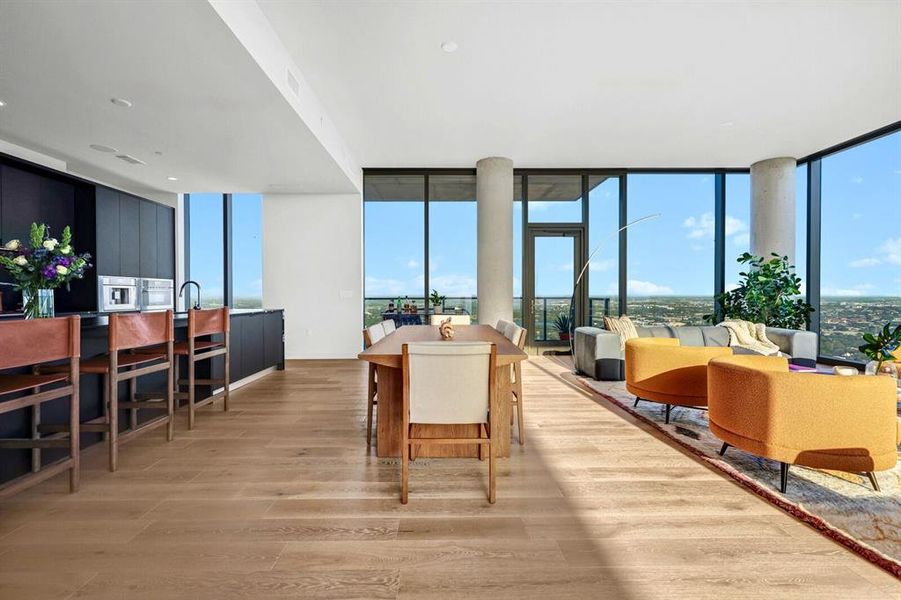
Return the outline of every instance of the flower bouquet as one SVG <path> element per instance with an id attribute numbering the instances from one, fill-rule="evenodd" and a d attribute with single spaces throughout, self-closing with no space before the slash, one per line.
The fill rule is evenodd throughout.
<path id="1" fill-rule="evenodd" d="M 26 318 L 54 317 L 53 289 L 68 285 L 73 279 L 81 279 L 86 270 L 91 267 L 89 254 L 76 254 L 71 244 L 71 232 L 69 226 L 65 227 L 60 240 L 49 237 L 49 226 L 32 223 L 30 233 L 30 247 L 17 240 L 11 240 L 4 245 L 0 254 L 0 266 L 12 276 L 17 290 L 23 292 L 23 307 Z"/>

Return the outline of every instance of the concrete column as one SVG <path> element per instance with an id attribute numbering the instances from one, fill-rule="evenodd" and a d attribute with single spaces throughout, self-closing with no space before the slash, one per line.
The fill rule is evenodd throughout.
<path id="1" fill-rule="evenodd" d="M 796 206 L 796 159 L 784 157 L 764 160 L 752 164 L 750 170 L 751 203 L 750 250 L 752 254 L 767 257 L 773 252 L 788 256 L 793 265 L 795 256 Z"/>
<path id="2" fill-rule="evenodd" d="M 477 254 L 477 269 L 478 322 L 482 324 L 494 325 L 500 319 L 513 320 L 513 301 L 512 297 L 513 277 L 512 255 L 513 235 L 512 221 L 513 205 L 513 164 L 511 159 L 497 157 L 480 159 L 476 164 L 477 174 L 476 190 L 478 239 Z"/>

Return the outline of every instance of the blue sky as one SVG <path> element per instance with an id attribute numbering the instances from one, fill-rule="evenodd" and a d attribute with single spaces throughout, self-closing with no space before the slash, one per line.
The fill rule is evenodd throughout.
<path id="1" fill-rule="evenodd" d="M 223 229 L 222 194 L 191 194 L 190 201 L 191 212 L 190 217 L 191 228 L 190 243 L 190 276 L 201 283 L 205 298 L 222 298 L 224 286 L 223 277 Z M 261 297 L 262 289 L 261 204 L 261 194 L 233 194 L 233 259 L 234 293 L 237 298 Z"/>
<path id="2" fill-rule="evenodd" d="M 901 295 L 901 132 L 823 159 L 823 220 L 822 295 L 856 296 Z M 631 295 L 713 295 L 714 256 L 713 221 L 714 209 L 714 177 L 707 174 L 637 174 L 628 176 L 629 220 L 659 212 L 658 219 L 636 225 L 629 231 L 628 286 Z M 367 202 L 365 206 L 365 248 L 366 296 L 422 296 L 424 269 L 422 204 L 414 202 Z M 449 297 L 476 295 L 476 213 L 474 201 L 466 202 L 433 202 L 430 209 L 431 241 L 430 285 Z M 727 175 L 726 285 L 736 284 L 740 268 L 734 259 L 750 247 L 750 177 L 745 174 Z M 568 295 L 572 287 L 572 243 L 563 239 L 541 242 L 536 260 L 536 294 L 545 296 Z M 590 249 L 617 227 L 618 180 L 610 179 L 593 188 L 590 194 Z M 615 239 L 605 243 L 589 270 L 591 296 L 616 296 L 618 254 Z M 797 169 L 797 263 L 800 276 L 805 277 L 806 166 Z M 530 203 L 531 222 L 548 222 L 580 218 L 577 203 Z M 514 295 L 520 295 L 521 251 L 522 238 L 519 203 L 515 203 L 514 228 Z"/>

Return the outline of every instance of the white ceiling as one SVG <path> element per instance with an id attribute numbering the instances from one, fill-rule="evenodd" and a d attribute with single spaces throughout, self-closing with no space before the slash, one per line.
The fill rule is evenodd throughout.
<path id="1" fill-rule="evenodd" d="M 363 167 L 471 167 L 481 156 L 508 155 L 518 167 L 741 167 L 772 156 L 803 156 L 901 119 L 901 2 L 868 0 L 769 2 L 405 2 L 257 0 Z M 448 39 L 457 42 L 460 49 L 448 55 L 439 46 Z"/>
<path id="2" fill-rule="evenodd" d="M 192 0 L 138 2 L 1 0 L 0 5 L 0 98 L 8 104 L 0 110 L 0 138 L 67 162 L 70 171 L 134 191 L 203 192 L 208 191 L 342 193 L 355 191 L 352 183 L 208 3 Z M 105 144 L 145 161 L 147 165 L 130 165 L 89 148 L 90 144 Z M 118 96 L 134 101 L 133 109 L 117 108 L 109 100 Z"/>

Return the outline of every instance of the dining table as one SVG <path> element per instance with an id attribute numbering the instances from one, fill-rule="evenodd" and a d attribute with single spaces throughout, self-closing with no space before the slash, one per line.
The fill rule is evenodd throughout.
<path id="1" fill-rule="evenodd" d="M 377 371 L 377 438 L 376 453 L 378 457 L 401 457 L 403 422 L 402 348 L 404 344 L 441 340 L 438 326 L 427 325 L 405 325 L 373 344 L 358 355 L 359 359 L 375 364 Z M 513 364 L 528 359 L 527 354 L 493 327 L 479 324 L 454 326 L 454 341 L 481 341 L 495 344 L 497 352 L 496 395 L 490 408 L 491 422 L 499 424 L 493 435 L 496 457 L 509 457 L 511 445 L 511 374 Z M 437 438 L 454 437 L 479 437 L 479 425 L 413 424 L 416 436 Z M 416 454 L 423 457 L 478 457 L 478 444 L 423 445 Z"/>

